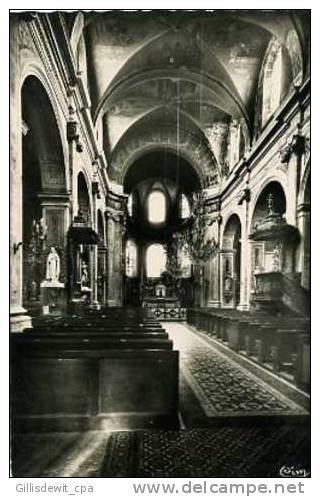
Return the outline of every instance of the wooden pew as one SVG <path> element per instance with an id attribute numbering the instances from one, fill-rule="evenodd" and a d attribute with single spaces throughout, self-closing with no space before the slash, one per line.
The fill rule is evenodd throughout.
<path id="1" fill-rule="evenodd" d="M 287 372 L 290 374 L 295 374 L 296 364 L 299 350 L 298 346 L 299 342 L 299 336 L 304 335 L 308 336 L 309 334 L 304 332 L 302 328 L 298 329 L 278 329 L 276 335 L 276 341 L 273 350 L 273 368 L 276 373 L 278 373 L 282 371 Z"/>
<path id="2" fill-rule="evenodd" d="M 25 353 L 29 349 L 37 350 L 50 348 L 56 350 L 60 350 L 64 349 L 71 350 L 89 349 L 110 350 L 114 349 L 118 350 L 123 349 L 129 349 L 172 350 L 173 346 L 173 342 L 166 338 L 156 338 L 152 337 L 136 338 L 130 338 L 119 336 L 110 338 L 105 335 L 103 336 L 87 337 L 85 338 L 74 335 L 72 336 L 56 336 L 48 338 L 44 336 L 36 337 L 23 336 L 18 339 L 15 344 L 21 354 Z"/>
<path id="3" fill-rule="evenodd" d="M 13 395 L 13 428 L 18 431 L 72 431 L 94 429 L 129 429 L 153 427 L 174 428 L 178 427 L 178 363 L 179 353 L 172 350 L 173 344 L 162 328 L 158 329 L 143 327 L 124 329 L 119 326 L 107 329 L 103 326 L 100 330 L 70 326 L 63 328 L 38 325 L 36 329 L 31 329 L 24 333 L 11 336 L 11 383 Z"/>
<path id="4" fill-rule="evenodd" d="M 62 349 L 58 350 L 47 348 L 26 351 L 21 356 L 17 350 L 12 356 L 11 388 L 12 394 L 12 417 L 14 430 L 35 432 L 125 429 L 132 429 L 152 427 L 173 428 L 178 427 L 178 352 L 170 350 L 99 350 L 95 349 L 71 350 Z"/>
<path id="5" fill-rule="evenodd" d="M 245 313 L 233 310 L 211 309 L 189 310 L 187 316 L 188 322 L 209 335 L 221 340 L 236 352 L 243 352 L 249 357 L 262 364 L 271 364 L 275 372 L 287 371 L 295 375 L 295 382 L 307 390 L 310 379 L 310 335 L 308 331 L 310 326 L 310 319 L 293 315 L 281 316 L 272 316 L 268 314 L 251 312 Z"/>
<path id="6" fill-rule="evenodd" d="M 305 333 L 299 333 L 297 337 L 298 342 L 297 347 L 297 358 L 295 366 L 295 380 L 298 387 L 306 391 L 310 390 L 311 363 L 311 346 L 310 333 L 303 332 Z"/>

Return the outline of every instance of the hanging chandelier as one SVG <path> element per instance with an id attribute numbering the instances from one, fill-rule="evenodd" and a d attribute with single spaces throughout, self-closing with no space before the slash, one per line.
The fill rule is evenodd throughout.
<path id="1" fill-rule="evenodd" d="M 168 245 L 167 252 L 167 264 L 166 269 L 169 274 L 176 280 L 183 277 L 184 271 L 183 256 L 187 256 L 192 264 L 196 266 L 202 266 L 212 257 L 218 252 L 218 245 L 216 241 L 212 236 L 208 236 L 208 228 L 213 222 L 206 212 L 206 208 L 205 203 L 206 197 L 204 192 L 193 193 L 191 208 L 191 215 L 183 224 L 179 231 L 173 234 L 171 241 Z"/>
<path id="2" fill-rule="evenodd" d="M 186 227 L 181 231 L 176 233 L 174 236 L 178 241 L 178 246 L 187 252 L 193 264 L 202 264 L 208 261 L 217 251 L 218 245 L 214 238 L 208 236 L 208 229 L 212 222 L 212 221 L 206 212 L 205 202 L 206 198 L 205 192 L 193 193 L 191 209 L 192 213 Z"/>

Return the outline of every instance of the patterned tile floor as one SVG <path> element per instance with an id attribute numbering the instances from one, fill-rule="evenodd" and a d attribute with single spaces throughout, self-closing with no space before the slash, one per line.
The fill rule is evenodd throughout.
<path id="1" fill-rule="evenodd" d="M 310 432 L 307 424 L 288 425 L 284 423 L 280 426 L 270 426 L 196 428 L 178 431 L 162 430 L 146 430 L 138 432 L 124 432 L 106 433 L 100 432 L 78 433 L 22 434 L 15 438 L 12 449 L 12 476 L 21 478 L 44 477 L 85 477 L 89 478 L 106 477 L 206 477 L 218 478 L 233 477 L 279 477 L 280 469 L 285 466 L 310 473 Z"/>
<path id="2" fill-rule="evenodd" d="M 303 408 L 238 364 L 210 345 L 199 336 L 184 325 L 179 323 L 163 323 L 174 343 L 174 347 L 180 351 L 180 370 L 182 374 L 182 382 L 185 380 L 198 400 L 207 418 L 250 416 L 266 416 L 275 415 L 279 416 L 298 415 L 306 415 L 307 411 Z M 184 402 L 184 398 L 181 394 L 182 409 Z M 179 390 L 182 394 L 184 390 L 182 386 Z"/>
<path id="3" fill-rule="evenodd" d="M 183 430 L 175 432 L 171 431 L 154 431 L 150 430 L 136 433 L 125 432 L 112 434 L 108 442 L 105 456 L 100 473 L 101 477 L 140 477 L 144 478 L 169 477 L 199 478 L 254 477 L 279 477 L 281 468 L 289 466 L 310 473 L 310 446 L 309 431 L 307 427 L 299 426 L 293 427 L 284 425 L 280 427 L 232 427 Z"/>

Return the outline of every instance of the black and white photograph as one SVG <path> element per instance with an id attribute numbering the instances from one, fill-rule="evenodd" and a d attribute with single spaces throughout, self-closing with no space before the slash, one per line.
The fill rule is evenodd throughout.
<path id="1" fill-rule="evenodd" d="M 260 478 L 281 480 L 285 486 L 311 476 L 310 382 L 311 170 L 310 137 L 311 9 L 297 9 L 224 9 L 77 10 L 12 10 L 8 12 L 9 36 L 10 148 L 10 478 L 32 482 L 32 478 L 138 479 L 200 479 Z M 191 492 L 173 486 L 172 494 Z M 32 483 L 22 490 L 31 495 Z"/>

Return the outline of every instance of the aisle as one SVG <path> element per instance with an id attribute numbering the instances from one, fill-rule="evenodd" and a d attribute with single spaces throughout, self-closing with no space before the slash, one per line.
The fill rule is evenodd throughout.
<path id="1" fill-rule="evenodd" d="M 196 410 L 196 405 L 190 407 L 191 397 L 188 387 L 199 404 L 206 418 L 213 419 L 229 417 L 234 418 L 240 417 L 299 416 L 308 414 L 305 409 L 247 370 L 218 350 L 185 325 L 180 323 L 163 323 L 174 343 L 174 348 L 180 351 L 180 401 L 182 414 L 188 411 L 192 416 L 192 410 Z"/>

